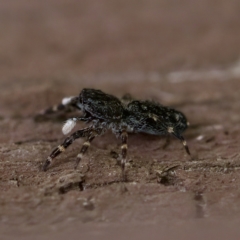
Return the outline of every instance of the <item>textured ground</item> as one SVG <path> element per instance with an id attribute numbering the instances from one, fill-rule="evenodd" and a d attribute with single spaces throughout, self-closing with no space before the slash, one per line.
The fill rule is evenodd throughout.
<path id="1" fill-rule="evenodd" d="M 240 66 L 239 62 L 240 52 L 240 5 L 238 0 L 222 1 L 161 1 L 157 0 L 143 1 L 121 1 L 113 0 L 95 1 L 55 0 L 41 1 L 13 0 L 0 2 L 0 131 L 0 227 L 1 239 L 50 239 L 64 239 L 68 237 L 88 239 L 124 239 L 128 236 L 137 239 L 155 238 L 176 239 L 202 239 L 207 236 L 216 239 L 239 239 L 240 195 L 240 161 L 239 157 L 240 129 Z M 163 104 L 172 106 L 185 113 L 191 125 L 184 135 L 192 153 L 192 160 L 185 152 L 181 143 L 173 137 L 167 146 L 165 138 L 141 134 L 129 136 L 128 165 L 127 169 L 128 183 L 119 182 L 121 173 L 117 158 L 121 143 L 110 132 L 94 141 L 77 171 L 73 170 L 74 161 L 84 140 L 79 140 L 60 156 L 47 172 L 42 172 L 39 167 L 54 147 L 64 140 L 61 130 L 65 115 L 51 116 L 37 121 L 33 118 L 40 110 L 59 102 L 66 96 L 76 95 L 85 87 L 94 87 L 120 97 L 127 92 L 137 98 L 157 100 Z M 78 124 L 79 129 L 85 125 Z"/>

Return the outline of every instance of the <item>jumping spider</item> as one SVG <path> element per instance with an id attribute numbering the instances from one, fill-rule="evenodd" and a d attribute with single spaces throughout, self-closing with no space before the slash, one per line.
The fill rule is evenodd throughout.
<path id="1" fill-rule="evenodd" d="M 71 118 L 67 120 L 62 129 L 63 134 L 68 134 L 74 127 L 77 121 L 83 121 L 91 124 L 87 127 L 76 131 L 66 138 L 63 143 L 54 149 L 43 165 L 43 170 L 46 171 L 49 165 L 52 163 L 53 159 L 61 153 L 77 139 L 80 138 L 85 137 L 86 139 L 76 159 L 75 170 L 83 156 L 89 147 L 91 142 L 94 138 L 103 134 L 109 129 L 118 137 L 120 137 L 122 142 L 121 149 L 121 165 L 123 180 L 125 175 L 124 172 L 127 153 L 127 148 L 128 132 L 153 134 L 154 135 L 164 135 L 171 134 L 180 139 L 187 153 L 190 155 L 189 149 L 185 140 L 182 135 L 188 124 L 186 117 L 180 112 L 176 110 L 151 101 L 146 101 L 132 100 L 129 96 L 125 96 L 122 101 L 114 96 L 105 93 L 100 90 L 90 89 L 83 89 L 78 96 L 65 98 L 63 99 L 61 104 L 52 108 L 47 109 L 45 113 L 55 112 L 60 110 L 77 109 L 82 111 L 82 116 Z"/>

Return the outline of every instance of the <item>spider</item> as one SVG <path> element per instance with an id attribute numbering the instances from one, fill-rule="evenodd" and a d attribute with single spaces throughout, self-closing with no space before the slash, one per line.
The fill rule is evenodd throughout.
<path id="1" fill-rule="evenodd" d="M 47 109 L 44 113 L 52 113 L 60 110 L 77 109 L 82 111 L 82 115 L 71 118 L 66 121 L 62 129 L 63 134 L 67 135 L 75 126 L 77 121 L 82 121 L 89 124 L 89 126 L 85 128 L 76 131 L 66 138 L 61 145 L 55 148 L 47 158 L 43 165 L 43 170 L 45 171 L 55 158 L 74 142 L 77 138 L 86 138 L 86 139 L 76 159 L 75 170 L 86 152 L 94 138 L 103 134 L 109 129 L 118 137 L 120 137 L 122 142 L 121 149 L 121 165 L 123 180 L 125 175 L 125 167 L 127 152 L 128 132 L 139 133 L 144 133 L 156 135 L 163 135 L 172 134 L 181 141 L 187 153 L 190 155 L 190 152 L 187 143 L 182 135 L 184 131 L 189 125 L 184 114 L 172 108 L 166 107 L 151 101 L 144 101 L 134 100 L 129 96 L 127 95 L 121 100 L 114 96 L 103 92 L 101 90 L 89 89 L 85 88 L 80 92 L 79 96 L 69 97 L 63 99 L 60 105 Z"/>

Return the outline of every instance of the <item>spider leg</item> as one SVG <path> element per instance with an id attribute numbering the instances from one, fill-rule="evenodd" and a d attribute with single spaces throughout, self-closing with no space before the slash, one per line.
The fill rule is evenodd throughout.
<path id="1" fill-rule="evenodd" d="M 127 146 L 128 134 L 126 129 L 123 129 L 121 133 L 121 137 L 122 143 L 121 147 L 122 153 L 121 160 L 122 176 L 124 182 L 125 180 L 125 167 L 127 152 L 128 144 Z"/>
<path id="2" fill-rule="evenodd" d="M 187 154 L 191 156 L 189 148 L 186 141 L 183 136 L 179 135 L 181 136 L 175 135 L 173 132 L 173 135 L 179 139 L 179 141 L 180 139 L 182 143 L 187 153 Z"/>
<path id="3" fill-rule="evenodd" d="M 189 148 L 185 139 L 181 136 L 181 140 L 184 147 L 188 155 L 191 155 Z"/>
<path id="4" fill-rule="evenodd" d="M 162 149 L 166 149 L 170 143 L 170 135 L 167 135 L 166 138 L 164 145 L 163 144 Z"/>
<path id="5" fill-rule="evenodd" d="M 86 137 L 90 135 L 93 130 L 93 127 L 87 127 L 89 128 L 82 129 L 75 132 L 65 139 L 63 143 L 54 149 L 50 155 L 49 155 L 47 159 L 43 165 L 43 171 L 46 171 L 48 167 L 52 162 L 54 158 L 55 158 L 60 154 L 65 151 L 65 149 L 69 146 L 77 139 L 82 137 Z"/>
<path id="6" fill-rule="evenodd" d="M 76 161 L 75 166 L 74 168 L 76 169 L 83 156 L 87 151 L 91 144 L 91 143 L 95 137 L 101 135 L 101 134 L 103 130 L 102 128 L 98 128 L 98 129 L 91 131 L 88 136 L 87 139 L 84 143 L 81 149 L 79 155 L 78 153 Z"/>

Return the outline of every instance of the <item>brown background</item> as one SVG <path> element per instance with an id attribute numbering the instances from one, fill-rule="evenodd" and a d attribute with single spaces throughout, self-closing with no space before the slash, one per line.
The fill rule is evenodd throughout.
<path id="1" fill-rule="evenodd" d="M 138 239 L 154 238 L 189 239 L 207 238 L 220 239 L 239 239 L 240 195 L 239 149 L 240 63 L 240 2 L 236 0 L 203 0 L 199 1 L 181 0 L 172 1 L 154 0 L 143 1 L 91 0 L 31 0 L 0 1 L 0 198 L 0 225 L 1 239 L 40 239 L 45 238 L 64 239 L 68 237 L 86 239 L 123 239 L 127 237 Z M 140 99 L 154 99 L 165 105 L 171 105 L 184 112 L 192 124 L 185 134 L 194 160 L 189 159 L 178 140 L 174 139 L 164 148 L 166 138 L 143 135 L 129 135 L 128 161 L 128 183 L 119 183 L 121 171 L 116 158 L 121 143 L 110 132 L 95 140 L 82 162 L 77 173 L 73 171 L 74 160 L 83 141 L 79 140 L 60 156 L 46 173 L 39 170 L 41 163 L 64 138 L 61 132 L 62 123 L 67 116 L 53 116 L 36 122 L 33 117 L 42 109 L 60 102 L 63 97 L 76 95 L 85 87 L 93 87 L 120 97 L 127 92 Z M 172 166 L 179 166 L 169 173 L 164 185 L 158 173 Z M 79 172 L 85 175 L 84 192 L 74 186 L 83 178 Z M 65 194 L 60 194 L 58 189 L 72 182 L 73 184 Z M 86 172 L 87 164 L 91 169 Z M 85 126 L 80 123 L 77 128 Z"/>

